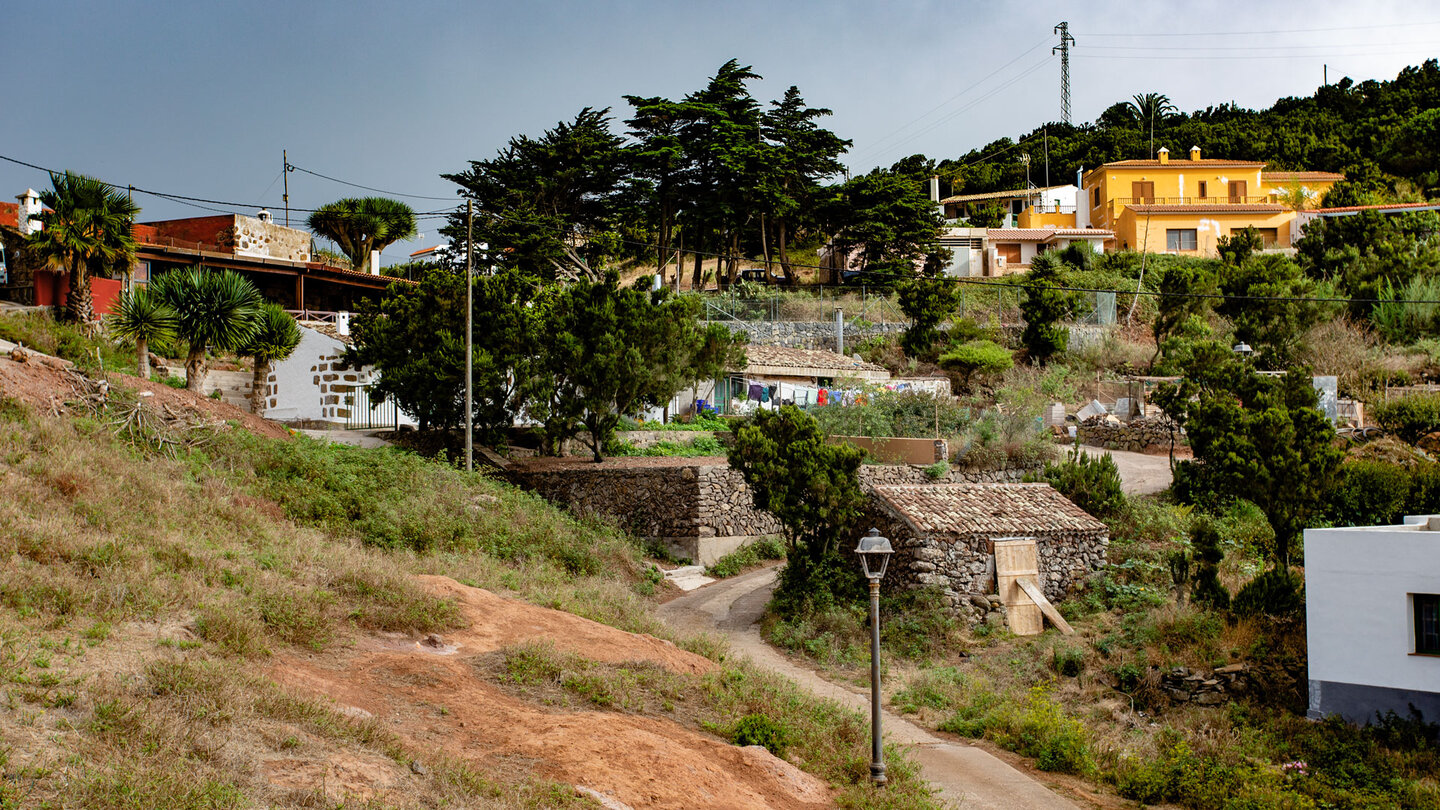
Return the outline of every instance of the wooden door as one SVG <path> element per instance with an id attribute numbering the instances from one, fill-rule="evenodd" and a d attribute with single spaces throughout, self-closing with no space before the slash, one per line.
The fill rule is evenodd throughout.
<path id="1" fill-rule="evenodd" d="M 1229 182 L 1229 195 L 1231 203 L 1244 203 L 1247 195 L 1248 188 L 1247 181 L 1241 180 L 1233 180 Z"/>
<path id="2" fill-rule="evenodd" d="M 1153 203 L 1154 197 L 1154 181 L 1134 181 L 1132 184 L 1132 197 L 1136 203 L 1149 204 Z"/>
<path id="3" fill-rule="evenodd" d="M 1006 608 L 1007 622 L 1012 632 L 1018 635 L 1034 635 L 1043 631 L 1043 617 L 1039 605 L 1027 595 L 1018 583 L 1019 579 L 1027 579 L 1039 583 L 1038 560 L 1035 538 L 1014 538 L 994 541 L 995 568 L 999 595 Z"/>

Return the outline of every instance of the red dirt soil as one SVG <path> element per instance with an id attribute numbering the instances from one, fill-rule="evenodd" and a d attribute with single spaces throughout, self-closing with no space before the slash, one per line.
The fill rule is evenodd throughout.
<path id="1" fill-rule="evenodd" d="M 18 363 L 0 354 L 0 396 L 14 399 L 36 408 L 58 414 L 67 411 L 66 401 L 79 401 L 84 393 L 71 381 L 71 363 L 44 355 L 30 353 L 26 362 Z M 167 408 L 187 412 L 203 420 L 235 421 L 254 434 L 269 438 L 289 439 L 291 435 L 285 428 L 229 404 L 188 391 L 141 379 L 131 375 L 111 372 L 107 375 L 111 386 L 151 392 L 151 405 L 161 409 Z"/>
<path id="2" fill-rule="evenodd" d="M 420 578 L 430 592 L 455 600 L 470 627 L 446 634 L 441 645 L 377 636 L 363 638 L 349 650 L 309 658 L 285 657 L 273 664 L 268 674 L 282 684 L 332 698 L 348 713 L 373 715 L 406 741 L 470 763 L 482 772 L 531 762 L 537 774 L 591 791 L 635 808 L 817 808 L 834 806 L 830 790 L 823 782 L 759 747 L 739 748 L 666 719 L 603 711 L 554 710 L 520 700 L 476 676 L 476 657 L 531 639 L 553 642 L 557 649 L 605 662 L 648 661 L 680 674 L 703 674 L 716 665 L 654 637 L 631 634 L 569 614 L 508 599 L 437 576 Z M 346 773 L 354 790 L 382 797 L 388 788 L 383 778 L 365 785 L 362 773 Z M 291 785 L 306 774 L 283 768 L 275 776 Z"/>

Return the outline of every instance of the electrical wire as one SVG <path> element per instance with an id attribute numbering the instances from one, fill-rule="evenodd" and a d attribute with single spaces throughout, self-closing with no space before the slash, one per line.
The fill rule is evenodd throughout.
<path id="1" fill-rule="evenodd" d="M 1246 36 L 1364 30 L 1399 28 L 1440 25 L 1440 20 L 1435 21 L 1364 25 L 1300 29 L 1286 29 L 1263 31 L 1232 30 L 1216 32 L 1193 32 L 1189 31 L 1177 32 L 1173 31 L 1153 33 L 1088 33 L 1084 36 L 1096 38 L 1141 37 L 1151 38 L 1156 37 Z"/>
<path id="2" fill-rule="evenodd" d="M 330 181 L 357 188 L 387 195 L 417 199 L 444 201 L 453 201 L 454 197 L 444 197 L 408 194 L 380 189 L 343 180 L 319 173 L 296 165 L 292 163 L 288 166 L 292 170 L 297 171 Z"/>

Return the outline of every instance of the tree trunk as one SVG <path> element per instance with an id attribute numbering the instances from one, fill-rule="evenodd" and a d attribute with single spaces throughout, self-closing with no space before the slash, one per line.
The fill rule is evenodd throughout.
<path id="1" fill-rule="evenodd" d="M 703 264 L 702 249 L 703 241 L 701 231 L 697 224 L 694 231 L 695 243 L 694 267 L 692 279 L 692 291 L 698 291 L 702 290 L 703 280 Z"/>
<path id="2" fill-rule="evenodd" d="M 252 381 L 252 388 L 250 396 L 252 413 L 258 416 L 262 416 L 266 406 L 266 391 L 270 369 L 270 361 L 255 357 Z"/>
<path id="3" fill-rule="evenodd" d="M 786 286 L 794 286 L 796 279 L 788 258 L 788 251 L 786 221 L 782 218 L 776 223 L 777 231 L 777 238 L 776 242 L 780 265 L 784 273 Z"/>
<path id="4" fill-rule="evenodd" d="M 68 319 L 77 324 L 85 325 L 93 321 L 93 305 L 88 265 L 84 260 L 78 260 L 72 264 L 69 280 L 69 288 L 66 298 L 66 311 Z"/>
<path id="5" fill-rule="evenodd" d="M 204 383 L 207 375 L 208 365 L 205 355 L 205 349 L 202 345 L 198 350 L 192 348 L 187 356 L 186 365 L 186 390 L 197 393 L 202 392 Z"/>
<path id="6" fill-rule="evenodd" d="M 142 379 L 148 381 L 150 377 L 150 368 L 149 361 L 148 342 L 144 336 L 136 337 L 137 367 L 137 376 Z"/>
<path id="7" fill-rule="evenodd" d="M 762 241 L 762 248 L 765 264 L 765 273 L 767 285 L 775 282 L 772 270 L 772 264 L 765 218 L 764 214 L 761 214 L 760 221 L 760 229 Z"/>

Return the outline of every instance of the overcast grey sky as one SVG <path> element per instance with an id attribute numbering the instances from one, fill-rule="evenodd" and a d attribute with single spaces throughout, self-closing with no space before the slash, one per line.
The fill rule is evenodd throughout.
<path id="1" fill-rule="evenodd" d="M 1067 19 L 1076 42 L 1071 63 L 1073 120 L 1092 121 L 1106 106 L 1139 92 L 1163 92 L 1186 112 L 1230 100 L 1251 108 L 1315 91 L 1327 62 L 1330 78 L 1385 79 L 1440 52 L 1440 4 L 1405 2 L 1027 2 L 786 2 L 782 0 L 557 2 L 529 0 L 510 2 L 80 2 L 28 0 L 8 5 L 0 36 L 7 77 L 0 155 L 170 193 L 270 206 L 280 214 L 282 148 L 296 166 L 357 183 L 408 194 L 453 197 L 453 187 L 438 177 L 494 153 L 512 134 L 538 132 L 588 105 L 626 111 L 622 94 L 680 96 L 701 86 L 721 63 L 735 56 L 764 77 L 752 90 L 765 103 L 794 83 L 812 105 L 834 109 L 829 127 L 854 141 L 849 165 L 860 172 L 917 152 L 942 159 L 1059 118 L 1059 58 L 1050 56 L 1054 24 Z M 309 208 L 361 191 L 301 173 L 290 174 L 291 206 Z M 2 199 L 49 183 L 42 172 L 0 162 Z M 143 220 L 205 215 L 207 211 L 138 194 Z M 384 263 L 402 260 L 417 242 L 387 249 Z M 420 212 L 447 206 L 445 202 L 411 199 Z M 422 225 L 426 244 L 435 242 L 434 221 Z"/>

